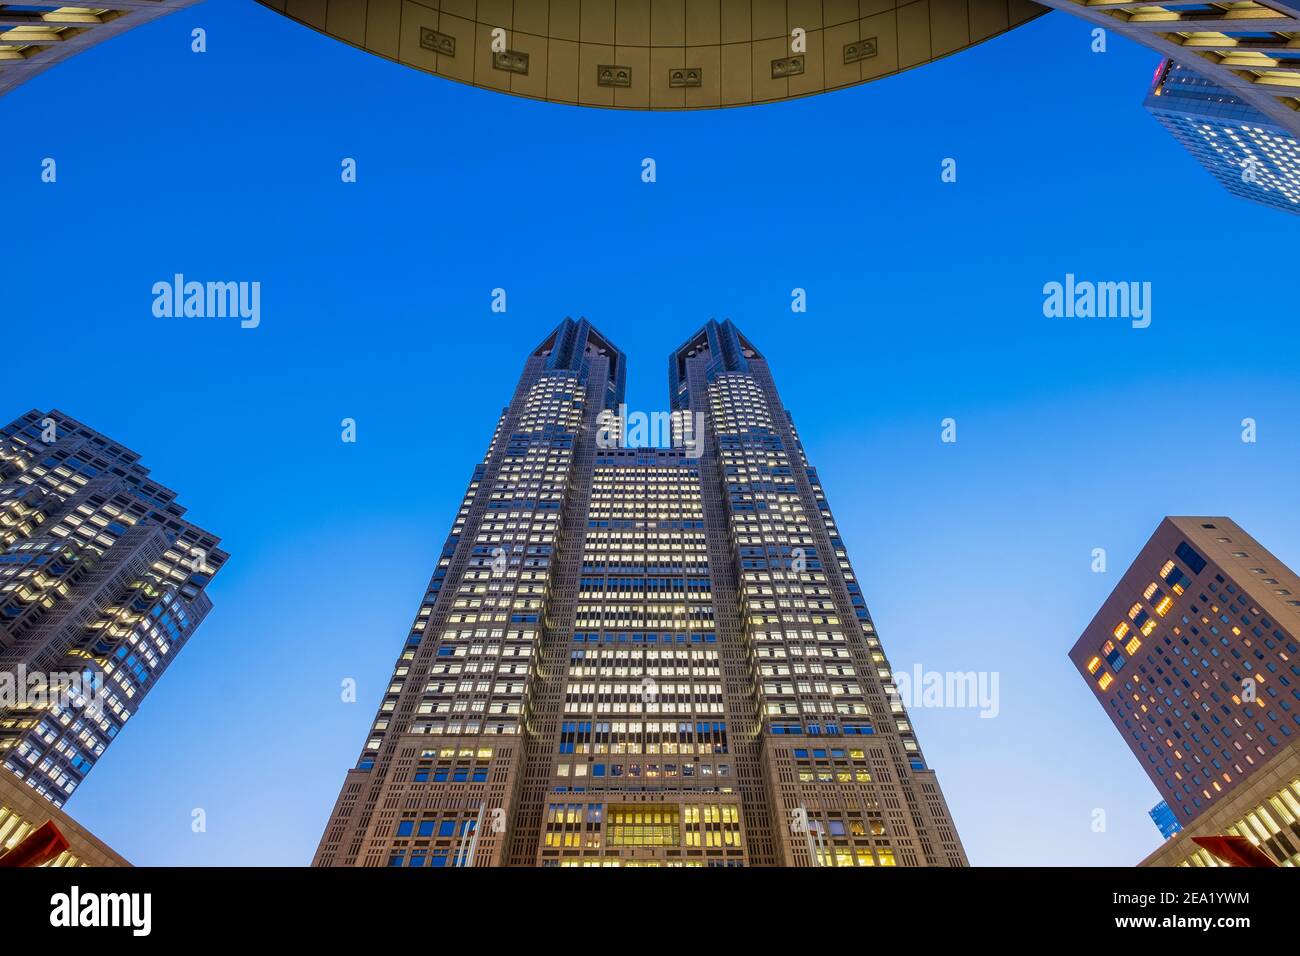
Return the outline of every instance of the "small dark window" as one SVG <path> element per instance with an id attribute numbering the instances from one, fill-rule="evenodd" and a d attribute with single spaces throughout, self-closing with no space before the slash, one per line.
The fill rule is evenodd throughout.
<path id="1" fill-rule="evenodd" d="M 1179 544 L 1175 552 L 1178 558 L 1184 562 L 1191 570 L 1195 574 L 1199 575 L 1205 567 L 1207 563 L 1205 559 L 1189 545 L 1184 541 Z"/>

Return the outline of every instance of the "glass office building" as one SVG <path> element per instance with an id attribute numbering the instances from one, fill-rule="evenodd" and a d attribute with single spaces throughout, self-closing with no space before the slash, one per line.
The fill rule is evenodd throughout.
<path id="1" fill-rule="evenodd" d="M 1163 837 L 1167 839 L 1180 832 L 1182 828 L 1166 801 L 1162 801 L 1149 811 L 1149 815 Z"/>
<path id="2" fill-rule="evenodd" d="M 1144 105 L 1200 164 L 1234 195 L 1284 211 L 1300 214 L 1300 144 L 1296 137 L 1254 107 L 1191 70 L 1167 59 L 1162 63 Z"/>

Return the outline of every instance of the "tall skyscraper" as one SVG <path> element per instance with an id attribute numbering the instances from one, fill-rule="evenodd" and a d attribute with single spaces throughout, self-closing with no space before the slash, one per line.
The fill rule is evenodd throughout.
<path id="1" fill-rule="evenodd" d="M 1188 68 L 1167 60 L 1161 64 L 1144 105 L 1197 161 L 1234 195 L 1295 214 L 1300 214 L 1300 142 L 1291 134 L 1237 96 L 1232 95 Z"/>
<path id="2" fill-rule="evenodd" d="M 585 320 L 566 319 L 532 354 L 468 488 L 354 769 L 349 771 L 313 863 L 324 866 L 591 865 L 966 865 L 965 856 L 934 774 L 922 755 L 815 470 L 808 462 L 763 358 L 730 322 L 710 322 L 669 357 L 670 411 L 648 416 L 624 409 L 625 356 Z M 627 447 L 657 425 L 670 447 Z"/>
<path id="3" fill-rule="evenodd" d="M 0 430 L 0 764 L 60 808 L 112 742 L 212 607 L 204 589 L 227 558 L 212 535 L 186 521 L 173 492 L 153 481 L 135 453 L 59 411 L 32 411 Z"/>
<path id="4" fill-rule="evenodd" d="M 54 2 L 27 4 L 0 3 L 0 97 L 34 76 L 99 43 L 198 2 L 194 0 L 106 0 L 102 4 L 75 6 Z"/>
<path id="5" fill-rule="evenodd" d="M 1231 823 L 1241 801 L 1266 803 L 1295 779 L 1300 794 L 1300 577 L 1227 517 L 1165 517 L 1071 651 L 1070 657 L 1183 828 L 1174 848 L 1162 848 L 1160 854 L 1176 853 L 1208 818 Z M 1294 845 L 1284 856 L 1300 858 L 1300 831 L 1285 798 L 1279 797 L 1274 816 L 1292 830 Z"/>

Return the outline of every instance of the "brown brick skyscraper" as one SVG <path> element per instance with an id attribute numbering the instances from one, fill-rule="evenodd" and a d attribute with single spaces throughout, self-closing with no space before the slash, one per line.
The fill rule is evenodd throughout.
<path id="1" fill-rule="evenodd" d="M 1300 750 L 1300 577 L 1232 520 L 1223 516 L 1165 517 L 1071 651 L 1069 656 L 1183 827 L 1220 811 L 1244 790 L 1248 810 L 1259 786 L 1271 796 L 1280 785 L 1297 779 Z M 1300 857 L 1300 829 L 1291 829 L 1287 846 L 1277 847 L 1279 858 Z M 1275 814 L 1287 826 L 1295 821 L 1291 810 L 1282 805 Z M 1227 807 L 1224 827 L 1236 821 L 1236 806 Z M 1271 819 L 1259 837 L 1275 828 Z"/>
<path id="2" fill-rule="evenodd" d="M 622 407 L 626 359 L 588 323 L 566 319 L 531 355 L 482 463 L 478 465 L 356 768 L 349 772 L 314 861 L 316 865 L 966 865 L 964 854 L 933 772 L 924 763 L 826 501 L 763 359 L 730 323 L 710 322 L 670 357 L 671 448 L 625 448 L 641 424 Z"/>

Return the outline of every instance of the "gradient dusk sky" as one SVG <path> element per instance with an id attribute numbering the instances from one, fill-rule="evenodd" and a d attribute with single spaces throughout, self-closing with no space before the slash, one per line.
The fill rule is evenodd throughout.
<path id="1" fill-rule="evenodd" d="M 911 714 L 973 864 L 1133 865 L 1161 841 L 1146 813 L 1159 796 L 1065 655 L 1164 514 L 1228 514 L 1292 567 L 1300 567 L 1300 388 L 1292 269 L 1300 219 L 1231 197 L 1140 107 L 1158 57 L 1116 35 L 1095 55 L 1088 24 L 1057 13 L 932 65 L 846 91 L 770 106 L 692 113 L 609 112 L 530 102 L 453 84 L 354 50 L 245 0 L 211 0 L 89 50 L 0 100 L 0 173 L 10 212 L 3 259 L 7 421 L 32 408 L 59 408 L 133 449 L 233 556 L 210 588 L 214 610 L 67 809 L 135 864 L 308 864 L 348 767 L 353 765 L 464 490 L 529 351 L 566 315 L 585 315 L 628 356 L 631 408 L 667 408 L 667 354 L 709 318 L 731 318 L 766 356 L 827 492 L 894 668 L 998 672 L 1001 713 L 917 708 Z M 1065 277 L 1152 283 L 1153 324 L 1139 331 L 1124 321 L 1044 318 L 1042 287 Z M 262 283 L 262 324 L 153 317 L 151 287 L 174 276 Z M 359 182 L 340 183 L 341 158 L 357 158 Z M 209 53 L 190 53 L 191 28 L 207 29 Z M 1095 547 L 1108 550 L 1109 574 L 1090 573 Z M 943 158 L 958 159 L 958 183 L 939 181 Z M 943 418 L 958 420 L 958 443 L 939 442 Z M 42 158 L 58 160 L 58 183 L 40 182 Z M 808 290 L 807 314 L 790 312 L 792 288 Z M 357 419 L 357 444 L 339 441 L 342 418 Z M 1258 419 L 1258 443 L 1239 440 L 1244 417 Z M 341 703 L 340 683 L 356 678 L 359 702 Z M 640 182 L 645 156 L 656 158 L 658 183 Z M 508 313 L 489 311 L 495 287 L 508 292 Z M 207 833 L 191 833 L 192 809 L 207 811 Z M 1093 809 L 1106 810 L 1106 832 L 1093 832 Z"/>

